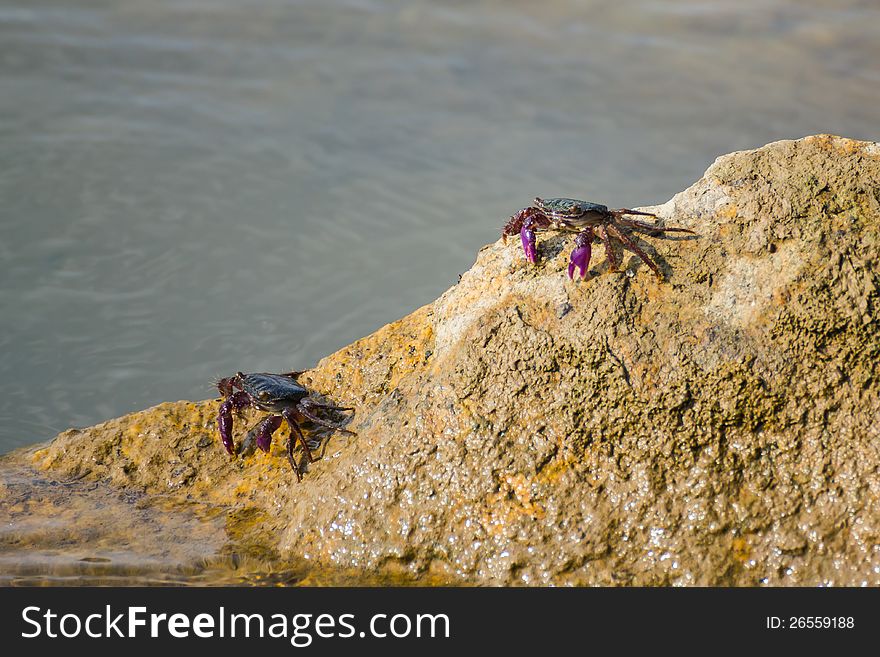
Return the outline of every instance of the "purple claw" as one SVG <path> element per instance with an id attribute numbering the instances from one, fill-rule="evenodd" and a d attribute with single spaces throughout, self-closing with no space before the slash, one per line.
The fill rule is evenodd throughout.
<path id="1" fill-rule="evenodd" d="M 256 440 L 257 447 L 268 454 L 271 443 L 273 433 L 280 427 L 283 418 L 279 415 L 270 415 L 263 420 L 259 425 L 257 429 Z"/>
<path id="2" fill-rule="evenodd" d="M 523 249 L 527 259 L 534 265 L 537 261 L 536 238 L 534 230 L 528 225 L 523 225 L 523 226 L 520 232 Z"/>
<path id="3" fill-rule="evenodd" d="M 242 391 L 235 392 L 221 404 L 218 415 L 218 429 L 225 449 L 230 455 L 234 455 L 234 444 L 232 435 L 233 429 L 233 410 L 238 411 L 248 407 L 251 403 L 251 399 L 249 395 Z M 221 380 L 220 386 L 222 391 L 223 382 L 229 380 Z"/>
<path id="4" fill-rule="evenodd" d="M 580 269 L 580 274 L 581 278 L 586 278 L 587 273 L 591 256 L 591 245 L 587 245 L 576 249 L 571 253 L 571 261 L 568 267 L 568 277 L 573 280 L 575 268 Z"/>
<path id="5" fill-rule="evenodd" d="M 221 405 L 218 416 L 218 429 L 225 449 L 230 455 L 234 455 L 234 445 L 232 435 L 233 420 L 232 415 L 233 401 L 230 397 Z"/>
<path id="6" fill-rule="evenodd" d="M 570 279 L 573 279 L 576 268 L 580 270 L 580 274 L 581 278 L 586 278 L 591 257 L 591 245 L 593 238 L 593 233 L 592 229 L 587 229 L 578 234 L 575 243 L 575 248 L 572 252 L 570 258 L 570 263 L 568 267 L 568 275 Z"/>

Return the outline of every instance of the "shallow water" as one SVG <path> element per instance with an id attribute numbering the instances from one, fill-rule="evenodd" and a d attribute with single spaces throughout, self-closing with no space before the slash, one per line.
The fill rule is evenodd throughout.
<path id="1" fill-rule="evenodd" d="M 0 451 L 48 438 L 70 426 L 83 426 L 164 400 L 210 397 L 210 379 L 240 370 L 296 370 L 436 297 L 470 266 L 478 247 L 497 238 L 500 225 L 534 196 L 577 196 L 617 206 L 661 203 L 697 179 L 716 155 L 822 131 L 875 140 L 880 117 L 880 10 L 873 0 L 506 1 L 276 0 L 0 0 L 0 399 Z"/>
<path id="2" fill-rule="evenodd" d="M 317 568 L 307 560 L 284 559 L 249 541 L 247 532 L 248 510 L 222 507 L 163 495 L 146 496 L 85 480 L 57 481 L 31 469 L 20 457 L 0 459 L 0 586 L 98 586 L 117 585 L 164 586 L 268 586 L 413 585 L 412 581 L 369 573 Z"/>
<path id="3" fill-rule="evenodd" d="M 237 583 L 234 551 L 225 551 L 224 510 L 197 505 L 184 506 L 161 498 L 148 499 L 134 494 L 113 491 L 105 486 L 88 482 L 59 482 L 44 478 L 23 466 L 0 460 L 0 586 L 81 584 L 102 585 L 135 583 L 158 585 L 213 583 Z"/>

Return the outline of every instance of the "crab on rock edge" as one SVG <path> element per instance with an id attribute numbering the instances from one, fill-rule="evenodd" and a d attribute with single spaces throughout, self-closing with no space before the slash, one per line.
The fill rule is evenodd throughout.
<path id="1" fill-rule="evenodd" d="M 577 268 L 582 278 L 586 278 L 592 251 L 591 244 L 597 236 L 604 245 L 611 272 L 617 271 L 620 264 L 619 258 L 612 244 L 612 238 L 617 240 L 641 258 L 652 270 L 658 278 L 662 280 L 660 269 L 629 235 L 627 231 L 634 230 L 659 233 L 668 232 L 696 233 L 690 229 L 660 226 L 626 218 L 625 215 L 639 215 L 658 218 L 651 213 L 627 209 L 610 210 L 604 205 L 568 198 L 557 198 L 547 199 L 535 198 L 534 205 L 523 209 L 512 216 L 502 230 L 502 237 L 506 243 L 506 238 L 519 233 L 526 258 L 534 265 L 537 261 L 536 232 L 546 230 L 576 232 L 575 247 L 571 254 L 568 269 L 568 277 L 572 279 Z"/>
<path id="2" fill-rule="evenodd" d="M 284 374 L 256 373 L 246 374 L 239 372 L 234 376 L 220 379 L 216 386 L 224 399 L 218 412 L 218 429 L 225 449 L 231 455 L 235 454 L 233 435 L 233 411 L 239 412 L 251 406 L 270 413 L 249 432 L 248 437 L 256 439 L 256 444 L 264 453 L 269 451 L 273 434 L 281 425 L 283 420 L 287 422 L 290 432 L 287 443 L 287 458 L 297 477 L 298 482 L 302 480 L 302 468 L 297 464 L 292 453 L 296 440 L 301 444 L 305 461 L 309 463 L 313 461 L 312 453 L 299 425 L 303 418 L 317 425 L 353 435 L 352 431 L 343 428 L 344 423 L 327 421 L 315 413 L 320 410 L 347 411 L 355 409 L 327 404 L 312 397 L 311 391 L 296 381 L 296 377 L 303 372 L 292 372 Z"/>

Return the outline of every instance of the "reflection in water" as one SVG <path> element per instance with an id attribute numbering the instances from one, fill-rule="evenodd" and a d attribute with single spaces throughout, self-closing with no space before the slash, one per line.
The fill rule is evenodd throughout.
<path id="1" fill-rule="evenodd" d="M 304 0 L 300 2 L 211 0 L 6 0 L 0 14 L 0 451 L 49 437 L 71 425 L 85 425 L 163 400 L 209 397 L 211 377 L 242 371 L 298 369 L 436 297 L 468 267 L 480 245 L 497 238 L 499 225 L 534 196 L 573 196 L 626 207 L 662 202 L 697 178 L 717 154 L 821 131 L 875 139 L 880 99 L 880 13 L 875 3 L 846 0 L 581 1 L 440 3 L 427 0 Z"/>
<path id="2" fill-rule="evenodd" d="M 85 481 L 60 482 L 44 478 L 16 460 L 2 459 L 0 463 L 0 586 L 81 585 L 320 585 L 389 584 L 390 580 L 367 574 L 315 570 L 309 562 L 283 560 L 247 538 L 248 511 L 117 491 L 104 484 Z M 402 580 L 394 580 L 394 584 L 407 584 Z"/>
<path id="3" fill-rule="evenodd" d="M 110 490 L 107 486 L 86 482 L 61 483 L 35 477 L 32 471 L 5 462 L 0 472 L 0 585 L 33 584 L 107 584 L 136 582 L 146 584 L 196 583 L 204 579 L 233 579 L 233 558 L 219 556 L 226 540 L 223 511 L 192 505 L 187 509 L 173 508 L 173 503 L 160 499 L 148 500 L 135 495 Z"/>

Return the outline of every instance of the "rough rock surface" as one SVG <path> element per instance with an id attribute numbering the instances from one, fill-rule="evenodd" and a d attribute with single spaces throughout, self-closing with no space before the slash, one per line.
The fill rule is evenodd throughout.
<path id="1" fill-rule="evenodd" d="M 880 333 L 877 320 L 880 246 L 880 145 L 820 135 L 722 156 L 695 185 L 654 209 L 666 224 L 695 229 L 698 238 L 641 238 L 668 276 L 662 284 L 629 252 L 623 274 L 608 274 L 601 247 L 595 251 L 591 279 L 572 282 L 564 274 L 572 239 L 539 235 L 539 266 L 526 263 L 517 240 L 483 247 L 473 267 L 437 301 L 322 360 L 300 379 L 332 400 L 357 407 L 354 438 L 336 434 L 300 485 L 293 480 L 278 439 L 272 453 L 231 460 L 221 449 L 214 430 L 217 401 L 168 403 L 84 430 L 70 430 L 26 458 L 55 476 L 107 480 L 113 485 L 251 509 L 246 533 L 256 545 L 337 567 L 417 577 L 426 582 L 506 584 L 880 585 Z"/>

